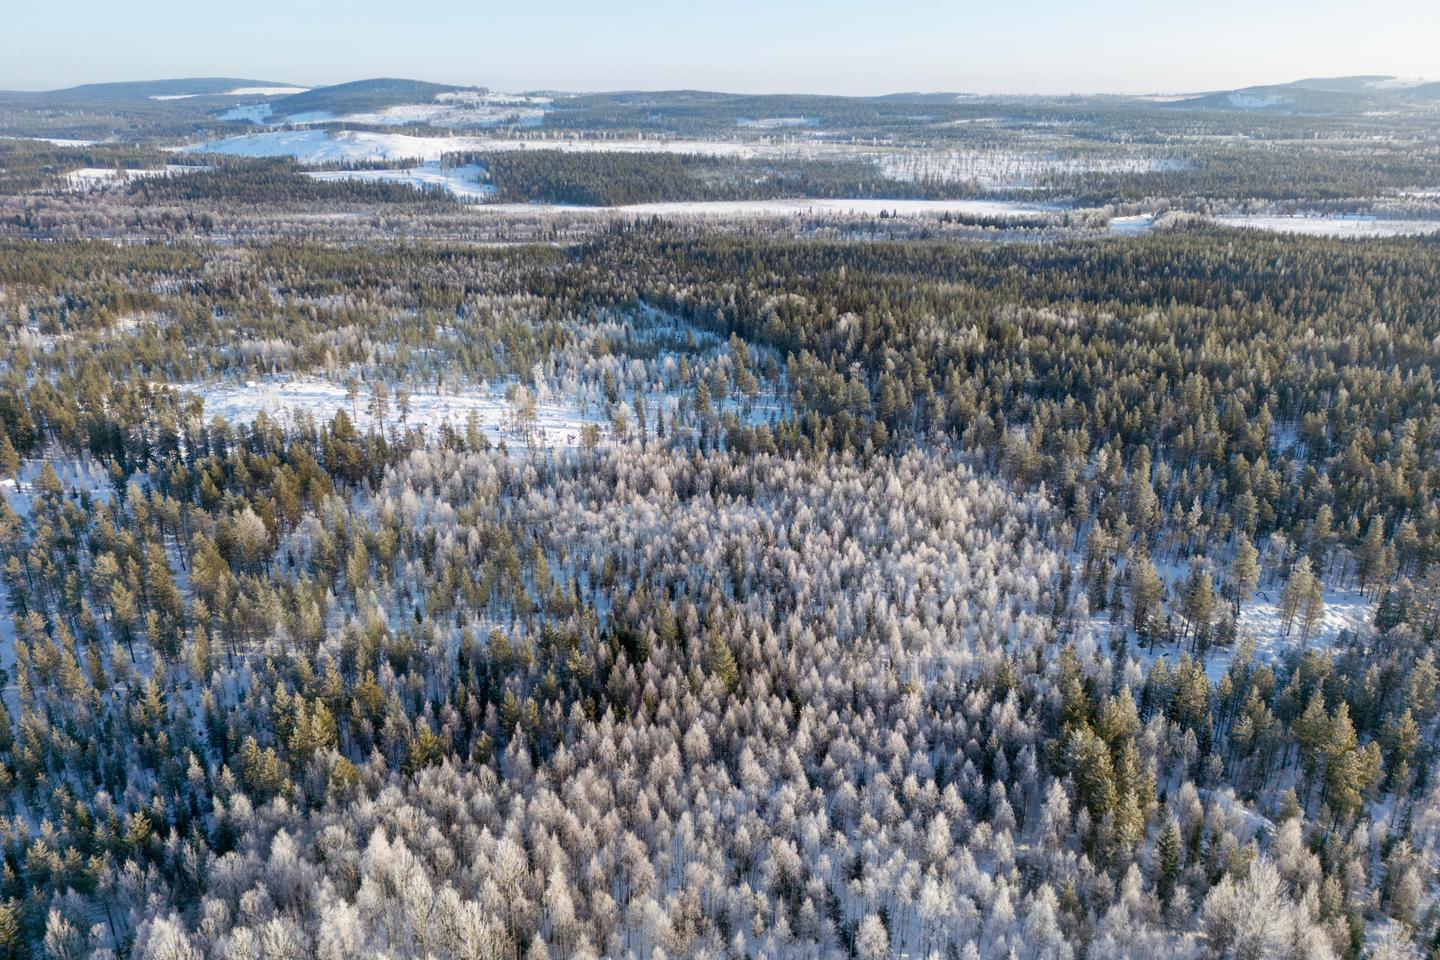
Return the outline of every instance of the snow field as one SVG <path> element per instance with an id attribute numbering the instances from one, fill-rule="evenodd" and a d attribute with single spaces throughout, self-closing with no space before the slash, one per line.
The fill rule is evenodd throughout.
<path id="1" fill-rule="evenodd" d="M 1146 233 L 1154 226 L 1155 217 L 1152 213 L 1132 216 L 1112 217 L 1107 227 L 1109 234 L 1115 236 L 1137 236 Z"/>
<path id="2" fill-rule="evenodd" d="M 484 176 L 483 168 L 474 164 L 444 169 L 438 162 L 427 162 L 416 166 L 397 169 L 325 171 L 307 171 L 306 175 L 316 180 L 333 182 L 346 180 L 395 183 L 416 187 L 439 187 L 464 200 L 484 200 L 494 195 L 496 188 L 480 179 Z"/>
<path id="3" fill-rule="evenodd" d="M 516 419 L 517 404 L 506 396 L 505 388 L 496 386 L 455 394 L 416 391 L 410 394 L 410 412 L 403 426 L 392 386 L 390 390 L 389 413 L 381 427 L 396 431 L 407 427 L 418 428 L 433 438 L 446 423 L 463 435 L 471 412 L 477 415 L 487 437 L 494 443 L 503 441 L 512 448 L 561 449 L 580 447 L 582 428 L 590 423 L 600 427 L 603 435 L 609 433 L 603 419 L 565 403 L 548 400 L 535 403 L 535 419 L 528 428 Z M 368 431 L 378 425 L 369 410 L 369 389 L 363 386 L 353 408 L 343 385 L 316 378 L 177 386 L 202 396 L 206 417 L 219 417 L 231 423 L 251 423 L 263 412 L 285 424 L 304 414 L 324 423 L 345 409 L 359 430 Z"/>
<path id="4" fill-rule="evenodd" d="M 702 201 L 645 203 L 606 208 L 620 214 L 636 217 L 654 216 L 755 218 L 803 215 L 826 216 L 879 216 L 883 214 L 906 217 L 937 216 L 948 214 L 1008 218 L 1031 221 L 1040 220 L 1054 213 L 1053 209 L 1006 201 L 882 199 L 813 199 L 807 198 L 752 201 Z M 557 210 L 584 209 L 546 205 Z M 537 205 L 510 205 L 534 210 Z"/>
<path id="5" fill-rule="evenodd" d="M 1328 236 L 1346 238 L 1412 236 L 1440 232 L 1440 220 L 1384 219 L 1371 216 L 1261 215 L 1226 215 L 1213 218 L 1216 223 L 1225 226 L 1298 234 L 1308 236 Z"/>
<path id="6" fill-rule="evenodd" d="M 160 169 L 82 168 L 66 174 L 66 189 L 78 192 L 86 192 L 122 186 L 134 180 L 156 177 L 180 175 L 210 169 L 204 166 L 191 166 L 170 164 Z"/>
<path id="7" fill-rule="evenodd" d="M 523 140 L 475 136 L 425 136 L 350 130 L 301 129 L 268 131 L 190 145 L 183 151 L 255 157 L 288 156 L 307 164 L 372 160 L 388 161 L 410 159 L 438 161 L 444 154 L 464 151 L 487 152 L 533 149 L 573 152 L 647 152 L 696 153 L 711 156 L 755 156 L 756 145 L 730 141 L 627 140 Z M 302 122 L 298 116 L 288 118 L 288 122 Z"/>
<path id="8" fill-rule="evenodd" d="M 1276 664 L 1290 653 L 1308 650 L 1329 650 L 1346 634 L 1364 630 L 1373 619 L 1375 602 L 1359 591 L 1327 584 L 1324 591 L 1324 614 L 1320 622 L 1302 642 L 1298 615 L 1286 634 L 1280 608 L 1280 583 L 1262 590 L 1241 606 L 1236 622 L 1236 642 L 1230 646 L 1210 645 L 1203 658 L 1204 669 L 1210 681 L 1215 684 L 1228 672 L 1237 652 L 1246 639 L 1254 641 L 1256 662 Z M 1172 665 L 1191 650 L 1188 640 L 1173 644 L 1157 643 L 1152 650 L 1131 634 L 1128 651 L 1147 670 L 1156 661 L 1164 657 Z M 1127 618 L 1113 623 L 1107 610 L 1092 617 L 1091 628 L 1097 639 L 1130 630 Z M 1175 570 L 1158 569 L 1162 578 L 1173 583 Z M 1175 603 L 1173 596 L 1166 604 L 1172 607 Z M 1217 598 L 1217 603 L 1228 603 Z"/>

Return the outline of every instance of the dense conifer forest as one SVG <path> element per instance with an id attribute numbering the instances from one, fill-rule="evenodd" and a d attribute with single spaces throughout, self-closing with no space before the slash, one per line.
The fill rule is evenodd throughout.
<path id="1" fill-rule="evenodd" d="M 234 156 L 173 150 L 169 130 L 222 123 L 213 91 L 168 113 L 144 92 L 109 90 L 72 120 L 127 122 L 141 134 L 98 144 L 0 143 L 0 960 L 787 958 L 1386 960 L 1440 956 L 1440 235 L 1315 236 L 1228 225 L 1243 216 L 1406 222 L 1434 213 L 1433 113 L 1403 114 L 1376 143 L 1370 112 L 1304 119 L 1032 99 L 1010 105 L 1004 132 L 967 133 L 988 105 L 916 96 L 867 100 L 606 94 L 555 100 L 541 120 L 417 156 Z M 295 105 L 381 112 L 422 94 L 445 110 L 542 109 L 478 89 L 374 81 Z M 602 148 L 661 114 L 670 138 L 818 126 L 850 133 L 810 153 L 758 139 L 683 149 Z M 254 134 L 354 146 L 384 124 L 328 119 Z M 0 97 L 0 121 L 62 123 L 54 102 Z M 1012 152 L 1080 114 L 1097 132 Z M 510 146 L 533 130 L 590 136 L 588 144 Z M 659 202 L 696 205 L 675 215 L 610 208 Z"/>

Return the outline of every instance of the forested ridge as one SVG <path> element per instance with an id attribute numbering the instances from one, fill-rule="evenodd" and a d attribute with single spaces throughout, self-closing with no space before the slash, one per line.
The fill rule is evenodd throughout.
<path id="1" fill-rule="evenodd" d="M 0 564 L 8 613 L 0 736 L 0 948 L 10 956 L 190 958 L 388 957 L 1405 957 L 1434 955 L 1440 786 L 1434 779 L 1440 584 L 1439 248 L 1433 239 L 1339 242 L 1192 227 L 1130 240 L 1037 244 L 775 239 L 650 222 L 619 225 L 567 248 L 430 243 L 5 241 L 0 247 Z M 285 382 L 334 384 L 335 408 L 214 415 L 220 397 Z M 429 412 L 502 385 L 504 426 Z M 576 442 L 545 445 L 542 418 L 573 407 Z M 1362 621 L 1330 617 L 1340 601 L 1367 611 Z"/>

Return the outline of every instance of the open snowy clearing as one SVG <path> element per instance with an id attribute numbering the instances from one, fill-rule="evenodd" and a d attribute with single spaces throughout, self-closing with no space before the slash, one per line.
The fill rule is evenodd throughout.
<path id="1" fill-rule="evenodd" d="M 40 495 L 34 486 L 41 474 L 44 463 L 49 462 L 67 495 L 83 492 L 91 496 L 109 500 L 113 491 L 113 483 L 108 469 L 99 461 L 87 456 L 81 459 L 66 458 L 29 459 L 22 461 L 19 471 L 19 483 L 13 478 L 0 479 L 0 491 L 9 507 L 19 516 L 28 517 L 34 500 Z"/>
<path id="2" fill-rule="evenodd" d="M 1204 670 L 1211 682 L 1218 682 L 1228 671 L 1241 642 L 1247 638 L 1254 641 L 1256 661 L 1274 663 L 1290 653 L 1311 649 L 1322 650 L 1331 648 L 1346 634 L 1352 634 L 1364 629 L 1373 619 L 1375 603 L 1359 591 L 1327 586 L 1324 595 L 1324 613 L 1320 622 L 1302 642 L 1298 616 L 1287 635 L 1279 607 L 1279 587 L 1262 591 L 1242 606 L 1237 621 L 1237 640 L 1234 646 L 1211 646 L 1204 656 Z M 1129 650 L 1146 669 L 1158 659 L 1164 658 L 1173 665 L 1181 655 L 1190 651 L 1189 643 L 1173 645 L 1157 644 L 1151 651 L 1132 639 Z M 1098 638 L 1120 629 L 1118 624 L 1112 626 L 1108 615 L 1095 615 L 1091 626 Z"/>
<path id="3" fill-rule="evenodd" d="M 165 176 L 180 175 L 210 169 L 209 167 L 197 165 L 192 166 L 171 164 L 157 169 L 82 168 L 66 174 L 66 187 L 71 190 L 84 192 L 111 188 L 124 185 L 134 180 Z"/>
<path id="4" fill-rule="evenodd" d="M 1108 222 L 1108 233 L 1115 236 L 1137 236 L 1146 233 L 1154 226 L 1155 216 L 1151 214 L 1142 214 L 1131 216 L 1114 217 Z"/>
<path id="5" fill-rule="evenodd" d="M 1266 94 L 1243 91 L 1229 93 L 1227 99 L 1230 105 L 1238 109 L 1249 110 L 1267 109 L 1284 105 L 1289 103 L 1289 98 L 1280 94 Z"/>
<path id="6" fill-rule="evenodd" d="M 255 157 L 288 156 L 307 164 L 372 160 L 439 160 L 444 154 L 464 151 L 491 152 L 527 149 L 556 150 L 571 152 L 657 152 L 747 157 L 756 155 L 756 145 L 739 142 L 623 139 L 619 140 L 520 140 L 479 136 L 427 137 L 369 131 L 304 129 L 272 131 L 244 135 L 186 146 L 184 151 Z M 289 122 L 318 122 L 291 117 Z"/>
<path id="7" fill-rule="evenodd" d="M 224 96 L 276 96 L 293 95 L 307 92 L 312 88 L 300 86 L 254 86 L 235 88 L 225 92 Z"/>
<path id="8" fill-rule="evenodd" d="M 148 98 L 153 101 L 176 101 L 190 99 L 205 96 L 282 96 L 298 94 L 307 92 L 311 88 L 292 86 L 251 86 L 236 88 L 216 94 L 189 93 L 156 95 L 152 95 Z"/>
<path id="9" fill-rule="evenodd" d="M 458 104 L 434 103 L 398 105 L 374 112 L 347 114 L 336 119 L 340 122 L 389 126 L 424 125 L 455 126 L 491 126 L 513 123 L 535 122 L 544 117 L 544 108 L 497 104 Z"/>
<path id="10" fill-rule="evenodd" d="M 1058 175 L 1076 175 L 1100 173 L 1129 174 L 1149 173 L 1180 169 L 1184 163 L 1172 157 L 1145 155 L 1123 157 L 1082 155 L 1078 156 L 1058 155 L 1045 151 L 1006 149 L 899 150 L 872 154 L 884 176 L 906 182 L 973 183 L 989 189 L 1027 189 L 1042 186 L 1042 178 Z"/>
<path id="11" fill-rule="evenodd" d="M 1440 232 L 1440 220 L 1384 219 L 1371 216 L 1340 216 L 1226 215 L 1213 218 L 1216 223 L 1226 226 L 1317 236 L 1329 236 L 1346 238 L 1412 236 Z"/>
<path id="12" fill-rule="evenodd" d="M 806 117 L 774 117 L 770 118 L 750 119 L 741 119 L 737 121 L 737 126 L 755 129 L 776 129 L 780 128 L 814 126 L 819 122 L 816 118 Z"/>
<path id="13" fill-rule="evenodd" d="M 998 218 L 1037 224 L 1063 211 L 1059 208 L 1010 201 L 813 198 L 746 201 L 682 201 L 645 203 L 607 207 L 536 203 L 484 203 L 476 207 L 478 213 L 514 216 L 561 214 L 618 217 L 638 219 L 652 217 L 707 218 L 722 220 L 773 218 L 795 216 L 836 218 L 885 216 L 901 218 L 940 217 L 945 215 Z M 334 177 L 353 175 L 351 171 L 334 171 Z M 475 189 L 485 185 L 471 184 Z"/>
<path id="14" fill-rule="evenodd" d="M 274 107 L 269 103 L 256 103 L 233 108 L 221 114 L 219 119 L 223 121 L 249 122 L 258 124 L 266 121 L 272 113 Z"/>
<path id="15" fill-rule="evenodd" d="M 394 105 L 373 110 L 339 114 L 324 109 L 277 115 L 269 103 L 250 104 L 230 110 L 221 115 L 221 119 L 273 125 L 300 125 L 336 123 L 376 126 L 492 127 L 506 124 L 532 126 L 541 121 L 552 102 L 550 98 L 533 96 L 482 93 L 478 91 L 457 91 L 437 95 L 433 101 Z M 306 88 L 239 88 L 229 94 L 274 95 L 306 92 Z"/>
<path id="16" fill-rule="evenodd" d="M 100 141 L 90 140 L 43 137 L 17 137 L 5 135 L 0 135 L 0 139 L 11 139 L 32 142 L 47 143 L 55 146 L 66 147 L 87 147 L 97 145 Z"/>
<path id="17" fill-rule="evenodd" d="M 485 171 L 477 165 L 466 165 L 444 169 L 438 162 L 428 162 L 416 166 L 398 169 L 369 170 L 309 171 L 307 175 L 319 181 L 355 180 L 359 181 L 397 183 L 419 188 L 438 187 L 447 190 L 457 197 L 467 200 L 484 200 L 494 195 L 495 187 L 481 181 Z"/>
<path id="18" fill-rule="evenodd" d="M 485 434 L 494 444 L 502 441 L 519 453 L 531 444 L 536 449 L 572 449 L 581 446 L 581 429 L 588 424 L 598 425 L 605 436 L 605 421 L 597 414 L 587 414 L 555 396 L 543 397 L 535 404 L 535 419 L 527 428 L 515 416 L 516 404 L 506 397 L 506 387 L 498 385 L 483 386 L 461 393 L 414 392 L 410 396 L 410 412 L 403 426 L 396 401 L 391 397 L 385 430 L 418 428 L 433 437 L 446 422 L 463 435 L 471 412 L 475 413 Z M 369 410 L 369 389 L 363 386 L 353 408 L 343 385 L 307 377 L 303 379 L 176 386 L 202 396 L 206 418 L 218 417 L 233 424 L 253 422 L 262 411 L 282 423 L 291 423 L 302 413 L 324 422 L 345 410 L 362 433 L 377 425 Z"/>
<path id="19" fill-rule="evenodd" d="M 1324 616 L 1302 644 L 1298 622 L 1293 624 L 1288 636 L 1284 633 L 1284 626 L 1279 607 L 1279 589 L 1263 591 L 1242 607 L 1238 625 L 1240 635 L 1255 638 L 1258 651 L 1274 654 L 1307 647 L 1330 647 L 1343 632 L 1357 632 L 1371 621 L 1375 604 L 1361 592 L 1333 587 L 1325 590 Z"/>
<path id="20" fill-rule="evenodd" d="M 921 217 L 950 214 L 1034 221 L 1056 214 L 1056 209 L 1005 201 L 967 200 L 859 199 L 812 199 L 806 198 L 751 201 L 709 201 L 644 203 L 610 208 L 619 213 L 632 216 L 726 217 L 730 218 L 795 216 L 800 215 Z"/>

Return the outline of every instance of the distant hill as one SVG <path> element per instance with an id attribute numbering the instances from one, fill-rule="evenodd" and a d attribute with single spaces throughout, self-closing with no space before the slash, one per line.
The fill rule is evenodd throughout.
<path id="1" fill-rule="evenodd" d="M 86 84 L 57 90 L 32 92 L 25 91 L 3 92 L 6 99 L 28 99 L 41 102 L 84 104 L 113 104 L 180 101 L 195 98 L 225 96 L 242 89 L 250 96 L 264 96 L 264 88 L 270 88 L 291 95 L 299 88 L 294 85 L 251 79 L 210 77 Z"/>
<path id="2" fill-rule="evenodd" d="M 432 103 L 440 94 L 467 91 L 480 92 L 482 88 L 455 86 L 408 79 L 376 78 L 320 87 L 271 101 L 271 116 L 286 117 L 307 114 L 326 114 L 341 116 L 348 114 L 373 112 L 401 105 Z"/>
<path id="3" fill-rule="evenodd" d="M 1348 93 L 1367 93 L 1382 89 L 1397 78 L 1384 75 L 1361 75 L 1355 76 L 1324 78 L 1310 78 L 1299 80 L 1285 86 L 1309 90 Z"/>
<path id="4" fill-rule="evenodd" d="M 1206 93 L 1173 101 L 1166 105 L 1171 108 L 1225 111 L 1261 111 L 1302 114 L 1333 114 L 1387 108 L 1411 100 L 1440 99 L 1440 83 L 1405 79 L 1384 75 L 1359 75 L 1333 78 L 1309 78 L 1283 84 L 1253 86 Z"/>

